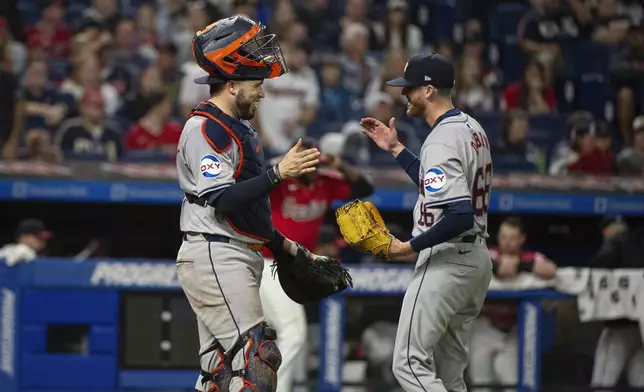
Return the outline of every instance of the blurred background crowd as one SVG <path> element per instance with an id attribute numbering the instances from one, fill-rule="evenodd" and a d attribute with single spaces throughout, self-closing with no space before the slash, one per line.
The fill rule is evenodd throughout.
<path id="1" fill-rule="evenodd" d="M 0 124 L 0 141 L 3 159 L 23 159 L 59 162 L 66 160 L 131 161 L 172 159 L 183 121 L 197 103 L 208 98 L 208 87 L 194 85 L 192 80 L 202 72 L 193 62 L 189 44 L 195 32 L 213 20 L 231 14 L 243 14 L 260 21 L 279 36 L 291 73 L 265 83 L 266 93 L 256 123 L 267 148 L 276 155 L 285 151 L 295 138 L 306 135 L 320 139 L 335 152 L 352 151 L 346 156 L 357 164 L 384 165 L 392 163 L 360 138 L 357 119 L 366 114 L 385 120 L 395 115 L 406 143 L 416 150 L 430 129 L 423 123 L 405 116 L 406 103 L 398 89 L 385 87 L 383 81 L 402 73 L 409 55 L 421 51 L 435 51 L 452 58 L 457 66 L 455 105 L 479 117 L 495 146 L 495 170 L 546 173 L 641 174 L 644 167 L 644 118 L 640 118 L 644 105 L 644 24 L 642 3 L 636 0 L 463 0 L 459 1 L 387 0 L 22 0 L 2 2 L 0 13 Z"/>

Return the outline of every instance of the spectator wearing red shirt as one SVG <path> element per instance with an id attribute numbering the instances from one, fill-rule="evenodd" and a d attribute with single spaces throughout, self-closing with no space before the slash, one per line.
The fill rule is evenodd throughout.
<path id="1" fill-rule="evenodd" d="M 557 107 L 557 102 L 554 90 L 545 81 L 543 66 L 535 60 L 531 60 L 525 67 L 522 80 L 510 84 L 504 89 L 502 99 L 502 106 L 506 109 L 515 109 L 519 108 L 527 111 L 531 114 L 542 114 L 556 111 Z"/>
<path id="2" fill-rule="evenodd" d="M 160 93 L 155 93 L 156 97 L 148 101 L 150 105 L 145 114 L 130 129 L 125 138 L 126 149 L 131 150 L 138 150 L 157 151 L 165 153 L 174 154 L 182 131 L 182 125 L 172 120 L 172 98 L 166 94 Z"/>
<path id="3" fill-rule="evenodd" d="M 42 19 L 36 24 L 26 29 L 27 42 L 40 44 L 42 48 L 46 48 L 50 58 L 52 59 L 67 58 L 71 52 L 71 31 L 64 23 L 65 10 L 62 0 L 45 0 L 45 4 L 42 10 Z"/>
<path id="4" fill-rule="evenodd" d="M 481 316 L 476 320 L 472 329 L 470 362 L 468 366 L 468 371 L 472 384 L 481 385 L 501 384 L 514 386 L 518 383 L 517 333 L 516 329 L 517 317 L 517 304 L 510 300 L 486 301 L 481 311 Z M 497 237 L 498 247 L 490 247 L 490 254 L 494 265 L 493 270 L 496 279 L 503 280 L 515 278 L 522 273 L 530 273 L 542 279 L 551 279 L 555 277 L 556 271 L 556 265 L 541 253 L 529 251 L 523 248 L 526 240 L 526 235 L 520 218 L 511 217 L 502 222 Z M 475 387 L 474 391 L 480 392 L 485 390 Z"/>
<path id="5" fill-rule="evenodd" d="M 612 133 L 607 123 L 602 121 L 596 124 L 593 141 L 592 145 L 588 148 L 579 152 L 577 159 L 573 163 L 569 165 L 568 170 L 571 173 L 601 175 L 613 175 L 616 171 L 616 161 L 615 156 L 611 148 L 612 140 Z"/>
<path id="6" fill-rule="evenodd" d="M 367 179 L 346 165 L 337 157 L 322 154 L 321 161 L 336 171 L 318 171 L 296 179 L 285 180 L 271 192 L 270 197 L 274 227 L 284 235 L 312 251 L 317 247 L 321 228 L 326 215 L 334 201 L 367 197 L 373 192 L 373 187 Z M 272 255 L 267 250 L 263 253 L 266 259 L 260 290 L 260 297 L 267 322 L 277 330 L 277 340 L 282 356 L 282 363 L 278 372 L 279 382 L 277 392 L 287 392 L 292 390 L 293 369 L 296 358 L 304 346 L 307 326 L 304 307 L 294 302 L 285 294 L 278 281 L 271 274 Z M 316 143 L 312 139 L 302 143 L 308 148 L 314 147 Z"/>

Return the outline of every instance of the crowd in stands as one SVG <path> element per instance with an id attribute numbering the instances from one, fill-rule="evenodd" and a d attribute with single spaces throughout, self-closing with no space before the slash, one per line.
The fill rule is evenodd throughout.
<path id="1" fill-rule="evenodd" d="M 384 81 L 402 74 L 410 54 L 432 50 L 453 59 L 458 70 L 453 99 L 456 106 L 478 118 L 494 143 L 495 170 L 555 174 L 636 175 L 644 173 L 644 55 L 644 9 L 639 0 L 216 0 L 24 0 L 4 2 L 0 9 L 0 141 L 3 159 L 29 159 L 55 163 L 73 160 L 127 161 L 172 160 L 184 120 L 199 102 L 209 98 L 208 87 L 192 83 L 203 71 L 193 62 L 190 42 L 195 32 L 222 16 L 244 14 L 267 25 L 267 31 L 278 35 L 290 73 L 264 82 L 266 96 L 260 105 L 255 124 L 262 135 L 264 147 L 274 154 L 284 153 L 297 137 L 306 135 L 321 139 L 321 145 L 357 164 L 386 165 L 393 163 L 362 138 L 357 120 L 366 114 L 388 121 L 394 115 L 404 142 L 417 151 L 430 129 L 424 122 L 405 116 L 406 101 L 398 89 L 385 86 Z"/>

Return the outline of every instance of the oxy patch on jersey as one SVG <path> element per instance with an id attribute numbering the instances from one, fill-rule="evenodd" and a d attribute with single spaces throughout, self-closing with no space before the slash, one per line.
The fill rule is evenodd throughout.
<path id="1" fill-rule="evenodd" d="M 432 193 L 437 192 L 443 189 L 447 183 L 447 179 L 444 171 L 437 167 L 432 167 L 426 171 L 423 180 L 423 186 L 426 191 Z"/>
<path id="2" fill-rule="evenodd" d="M 216 178 L 221 172 L 221 163 L 219 159 L 215 155 L 209 154 L 202 157 L 200 166 L 200 170 L 202 175 L 207 178 Z"/>

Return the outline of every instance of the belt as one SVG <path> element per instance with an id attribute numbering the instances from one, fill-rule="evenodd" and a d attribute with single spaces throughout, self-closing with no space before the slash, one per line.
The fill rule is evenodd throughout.
<path id="1" fill-rule="evenodd" d="M 243 246 L 251 250 L 259 252 L 264 248 L 264 244 L 262 243 L 257 244 L 253 243 L 249 243 L 220 235 L 204 233 L 184 232 L 183 235 L 183 240 L 188 241 L 188 236 L 200 236 L 208 242 L 229 243 Z"/>

